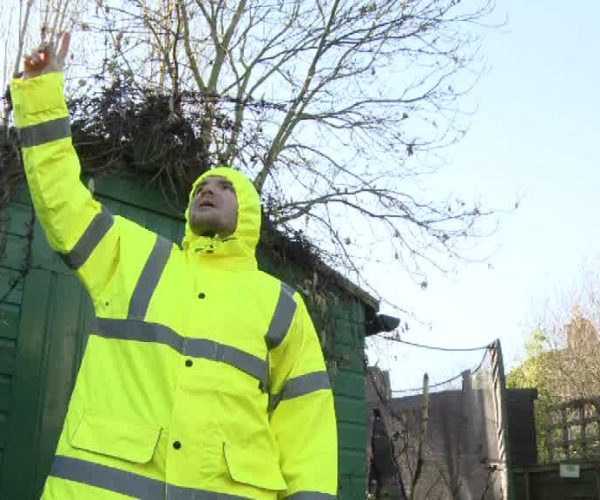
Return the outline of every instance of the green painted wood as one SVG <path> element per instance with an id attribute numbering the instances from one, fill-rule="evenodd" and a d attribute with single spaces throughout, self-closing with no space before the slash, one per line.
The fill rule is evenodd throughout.
<path id="1" fill-rule="evenodd" d="M 338 422 L 338 433 L 340 437 L 340 445 L 341 449 L 345 449 L 358 451 L 364 448 L 366 444 L 366 435 L 365 426 L 361 423 L 349 422 L 344 419 Z"/>
<path id="2" fill-rule="evenodd" d="M 120 176 L 118 179 L 110 175 L 106 175 L 94 178 L 94 190 L 99 199 L 110 199 L 118 202 L 126 200 L 128 205 L 144 209 L 148 211 L 164 215 L 171 218 L 183 220 L 183 213 L 187 199 L 183 204 L 179 204 L 171 202 L 156 188 L 156 182 L 152 179 L 140 181 L 139 176 L 127 175 Z"/>
<path id="3" fill-rule="evenodd" d="M 353 475 L 340 474 L 340 479 L 338 497 L 339 499 L 348 500 L 364 500 L 366 497 L 366 487 L 362 478 L 359 474 Z M 364 472 L 361 476 L 365 476 Z"/>
<path id="4" fill-rule="evenodd" d="M 50 247 L 39 221 L 36 220 L 34 225 L 33 236 L 34 247 L 31 260 L 31 264 L 33 268 L 39 268 L 58 273 L 71 275 L 73 273 Z"/>
<path id="5" fill-rule="evenodd" d="M 7 304 L 20 305 L 22 300 L 23 280 L 23 272 L 11 269 L 0 267 L 0 298 L 4 298 L 3 303 Z"/>
<path id="6" fill-rule="evenodd" d="M 32 499 L 38 490 L 33 486 L 39 484 L 39 479 L 34 476 L 35 466 L 39 457 L 39 422 L 42 417 L 39 406 L 40 396 L 46 388 L 41 384 L 44 379 L 42 370 L 47 338 L 49 306 L 48 302 L 52 291 L 53 274 L 43 270 L 31 269 L 26 280 L 23 308 L 24 313 L 21 318 L 17 363 L 18 369 L 15 373 L 13 383 L 15 397 L 11 406 L 8 425 L 10 431 L 7 438 L 5 450 L 5 461 L 0 482 L 2 489 L 0 498 L 15 498 Z"/>
<path id="7" fill-rule="evenodd" d="M 0 375 L 0 412 L 8 412 L 10 405 L 11 381 L 11 377 L 3 375 Z"/>
<path id="8" fill-rule="evenodd" d="M 336 414 L 339 418 L 343 417 L 345 422 L 351 422 L 363 425 L 367 417 L 367 408 L 364 403 L 364 399 L 357 396 L 353 398 L 341 395 L 337 395 L 335 399 Z"/>
<path id="9" fill-rule="evenodd" d="M 0 449 L 3 452 L 8 432 L 8 413 L 4 411 L 0 411 Z M 1 462 L 1 455 L 0 457 L 0 464 Z"/>
<path id="10" fill-rule="evenodd" d="M 38 403 L 42 418 L 38 423 L 39 450 L 33 474 L 41 490 L 43 482 L 49 471 L 55 448 L 67 410 L 67 406 L 81 361 L 88 330 L 91 330 L 94 310 L 90 298 L 75 276 L 57 274 L 52 283 L 52 295 L 49 299 L 47 325 L 45 335 L 47 339 L 44 352 L 41 385 L 46 388 L 40 395 Z M 57 365 L 62 368 L 57 370 Z"/>
<path id="11" fill-rule="evenodd" d="M 28 234 L 30 222 L 31 222 L 32 208 L 29 203 L 12 202 L 5 210 L 2 219 L 3 223 L 2 228 L 7 234 L 24 237 Z"/>
<path id="12" fill-rule="evenodd" d="M 352 449 L 352 450 L 343 448 L 340 450 L 346 460 L 343 463 L 343 470 L 341 476 L 345 476 L 347 478 L 354 476 L 362 481 L 365 471 L 365 467 L 364 452 Z"/>
<path id="13" fill-rule="evenodd" d="M 0 338 L 5 339 L 16 339 L 18 334 L 18 324 L 20 316 L 20 306 L 8 303 L 0 303 Z"/>
<path id="14" fill-rule="evenodd" d="M 332 376 L 332 384 L 336 394 L 352 397 L 356 397 L 358 394 L 362 394 L 366 389 L 364 376 L 360 374 L 342 370 Z"/>
<path id="15" fill-rule="evenodd" d="M 24 182 L 17 186 L 13 193 L 13 196 L 12 200 L 11 205 L 16 204 L 20 204 L 25 206 L 32 207 L 32 202 L 30 193 L 27 184 Z"/>
<path id="16" fill-rule="evenodd" d="M 2 471 L 8 469 L 4 461 L 7 456 L 5 449 L 9 435 L 9 421 L 12 411 L 15 393 L 14 388 L 14 375 L 16 368 L 17 342 L 18 338 L 23 284 L 26 273 L 27 260 L 29 245 L 29 236 L 33 210 L 24 197 L 26 203 L 13 202 L 2 210 L 0 217 L 0 372 L 0 498 L 10 498 L 3 495 L 1 481 Z"/>
<path id="17" fill-rule="evenodd" d="M 25 236 L 16 236 L 8 233 L 5 237 L 5 246 L 4 251 L 0 257 L 3 267 L 15 270 L 23 270 L 26 266 L 26 262 L 28 253 L 29 241 Z"/>
<path id="18" fill-rule="evenodd" d="M 0 338 L 0 375 L 12 376 L 14 372 L 15 368 L 16 344 L 15 339 L 8 339 Z"/>
<path id="19" fill-rule="evenodd" d="M 0 304 L 0 338 L 16 340 L 17 349 L 11 367 L 16 369 L 5 396 L 10 403 L 3 425 L 0 415 L 0 454 L 4 461 L 0 474 L 0 498 L 34 499 L 38 497 L 49 468 L 83 350 L 92 315 L 92 305 L 82 286 L 50 248 L 40 226 L 36 222 L 33 237 L 32 269 L 11 294 L 9 304 Z M 345 500 L 363 498 L 366 487 L 366 397 L 364 351 L 364 315 L 366 306 L 349 293 L 326 294 L 326 306 L 308 295 L 306 301 L 316 326 L 322 336 L 333 386 L 339 431 L 340 461 L 340 499 Z M 113 213 L 122 215 L 176 242 L 181 242 L 184 227 L 182 215 L 173 216 L 172 207 L 167 206 L 161 197 L 146 186 L 136 186 L 135 181 L 104 178 L 95 184 L 98 197 Z M 302 288 L 313 279 L 312 272 L 303 271 L 298 263 L 258 254 L 260 267 L 298 288 Z M 27 231 L 27 191 L 19 191 L 12 247 Z M 13 270 L 0 267 L 0 294 L 19 274 Z"/>

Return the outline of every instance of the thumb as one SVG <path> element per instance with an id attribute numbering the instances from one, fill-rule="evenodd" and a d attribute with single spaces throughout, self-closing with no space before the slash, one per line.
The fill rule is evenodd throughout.
<path id="1" fill-rule="evenodd" d="M 57 63 L 61 66 L 64 62 L 68 53 L 71 36 L 69 32 L 63 33 L 59 42 L 58 48 L 56 54 Z"/>

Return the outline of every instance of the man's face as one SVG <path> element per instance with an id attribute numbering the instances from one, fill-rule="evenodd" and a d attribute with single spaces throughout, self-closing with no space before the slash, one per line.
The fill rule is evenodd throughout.
<path id="1" fill-rule="evenodd" d="M 221 176 L 205 177 L 196 188 L 190 207 L 190 227 L 195 234 L 201 236 L 213 236 L 218 233 L 222 238 L 230 235 L 236 230 L 238 214 L 238 206 L 236 194 L 233 186 L 229 180 Z"/>

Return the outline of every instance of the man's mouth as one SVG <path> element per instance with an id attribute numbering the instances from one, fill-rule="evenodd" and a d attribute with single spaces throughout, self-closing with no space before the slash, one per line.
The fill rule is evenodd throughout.
<path id="1" fill-rule="evenodd" d="M 215 203 L 212 200 L 208 199 L 202 199 L 197 203 L 197 207 L 200 208 L 209 207 L 213 208 L 215 207 Z"/>

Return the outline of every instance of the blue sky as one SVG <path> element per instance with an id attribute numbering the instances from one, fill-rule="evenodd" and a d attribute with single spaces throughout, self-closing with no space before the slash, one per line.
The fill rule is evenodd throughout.
<path id="1" fill-rule="evenodd" d="M 496 338 L 501 338 L 506 363 L 510 368 L 522 357 L 523 342 L 546 306 L 577 284 L 591 265 L 597 273 L 600 254 L 600 165 L 597 148 L 600 131 L 600 64 L 597 52 L 600 42 L 597 20 L 600 16 L 600 2 L 558 2 L 499 0 L 496 17 L 508 16 L 506 26 L 489 32 L 481 49 L 489 68 L 470 95 L 468 103 L 479 106 L 465 140 L 444 152 L 448 165 L 432 179 L 429 188 L 433 197 L 453 192 L 493 207 L 505 208 L 520 200 L 519 209 L 500 218 L 500 229 L 480 246 L 480 252 L 493 252 L 488 264 L 461 265 L 454 274 L 430 276 L 428 289 L 424 290 L 402 277 L 392 280 L 374 271 L 373 280 L 384 297 L 411 309 L 428 325 L 411 320 L 411 330 L 404 338 L 411 341 L 452 347 L 482 345 Z M 483 353 L 462 354 L 434 353 L 399 344 L 391 345 L 378 341 L 370 351 L 370 361 L 391 370 L 393 388 L 419 387 L 424 370 L 428 371 L 432 382 L 447 378 L 477 364 Z M 396 313 L 382 305 L 382 312 Z"/>

